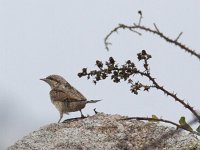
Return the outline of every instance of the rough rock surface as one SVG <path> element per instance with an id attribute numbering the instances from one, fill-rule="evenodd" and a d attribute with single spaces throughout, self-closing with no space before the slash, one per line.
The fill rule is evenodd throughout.
<path id="1" fill-rule="evenodd" d="M 109 115 L 102 113 L 97 114 L 84 119 L 69 120 L 64 123 L 53 123 L 48 125 L 41 128 L 37 131 L 35 131 L 24 137 L 13 145 L 8 148 L 8 150 L 66 150 L 131 150 L 161 150 L 165 149 L 176 150 L 200 150 L 200 142 L 194 135 L 183 132 L 176 132 L 175 128 L 163 126 L 155 123 L 146 122 L 134 120 L 119 120 L 126 117 L 118 115 Z"/>

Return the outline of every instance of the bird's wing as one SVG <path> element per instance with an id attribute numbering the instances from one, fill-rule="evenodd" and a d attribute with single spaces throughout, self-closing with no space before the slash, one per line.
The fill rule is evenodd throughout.
<path id="1" fill-rule="evenodd" d="M 50 92 L 51 99 L 54 101 L 70 101 L 68 102 L 77 101 L 82 101 L 86 100 L 85 97 L 83 97 L 72 90 L 65 90 L 67 89 L 63 90 L 57 89 L 52 89 Z"/>
<path id="2" fill-rule="evenodd" d="M 65 89 L 69 96 L 75 99 L 80 100 L 86 100 L 86 98 L 82 95 L 84 94 L 81 94 L 78 90 L 77 91 L 74 87 L 70 86 Z"/>

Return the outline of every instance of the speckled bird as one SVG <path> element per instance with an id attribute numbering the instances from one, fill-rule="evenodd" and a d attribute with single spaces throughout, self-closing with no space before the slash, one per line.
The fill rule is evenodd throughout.
<path id="1" fill-rule="evenodd" d="M 41 80 L 44 81 L 49 84 L 51 88 L 50 95 L 51 102 L 52 102 L 59 112 L 60 113 L 60 117 L 58 123 L 60 122 L 63 116 L 63 114 L 68 114 L 69 112 L 73 112 L 80 111 L 81 115 L 81 117 L 85 117 L 84 116 L 81 110 L 84 108 L 87 103 L 95 103 L 101 100 L 88 100 L 76 89 L 67 82 L 62 76 L 58 75 L 51 75 L 47 77 L 39 80 Z"/>

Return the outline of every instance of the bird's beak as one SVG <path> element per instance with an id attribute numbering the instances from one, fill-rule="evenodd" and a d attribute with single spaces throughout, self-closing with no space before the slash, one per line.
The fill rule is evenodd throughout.
<path id="1" fill-rule="evenodd" d="M 41 78 L 40 80 L 47 82 L 47 79 L 45 78 Z"/>

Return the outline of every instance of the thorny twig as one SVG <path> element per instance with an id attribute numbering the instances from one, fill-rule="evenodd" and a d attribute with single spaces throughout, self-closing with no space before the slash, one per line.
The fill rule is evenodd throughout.
<path id="1" fill-rule="evenodd" d="M 182 129 L 193 133 L 198 135 L 198 133 L 197 132 L 192 130 L 185 126 L 183 126 L 174 122 L 164 119 L 158 118 L 143 117 L 127 117 L 129 118 L 119 119 L 122 120 L 134 120 L 132 119 L 139 120 L 144 120 L 156 122 L 162 122 L 171 124 L 177 127 L 177 131 L 179 129 Z M 190 125 L 191 125 L 197 122 L 199 120 L 196 119 L 194 119 L 190 121 L 189 124 Z"/>
<path id="2" fill-rule="evenodd" d="M 165 40 L 166 41 L 179 47 L 192 55 L 196 56 L 200 61 L 200 53 L 198 53 L 194 50 L 191 49 L 185 45 L 180 42 L 178 42 L 178 40 L 182 34 L 182 32 L 180 33 L 176 39 L 173 39 L 167 36 L 159 30 L 155 23 L 153 24 L 155 28 L 155 30 L 141 25 L 142 13 L 141 11 L 141 14 L 138 12 L 140 15 L 140 19 L 138 24 L 133 23 L 135 24 L 130 26 L 128 25 L 120 24 L 112 30 L 110 32 L 105 38 L 104 41 L 105 47 L 108 51 L 109 49 L 109 45 L 112 45 L 110 44 L 112 43 L 108 42 L 108 40 L 113 33 L 118 32 L 119 29 L 128 29 L 128 30 L 136 32 L 139 35 L 141 35 L 141 33 L 137 31 L 136 30 L 136 29 L 143 30 L 143 31 L 152 33 L 159 36 Z"/>
<path id="3" fill-rule="evenodd" d="M 200 117 L 197 112 L 192 108 L 194 107 L 192 107 L 188 104 L 184 102 L 184 100 L 177 97 L 177 94 L 175 94 L 171 92 L 170 92 L 164 88 L 165 87 L 159 85 L 155 80 L 155 78 L 151 77 L 152 76 L 148 73 L 146 73 L 139 71 L 137 72 L 143 76 L 146 76 L 149 80 L 153 82 L 153 85 L 155 85 L 154 88 L 155 88 L 162 91 L 162 92 L 168 96 L 172 97 L 175 101 L 177 101 L 182 104 L 185 108 L 189 109 L 194 115 L 194 116 L 198 118 L 198 119 L 200 123 Z"/>
<path id="4" fill-rule="evenodd" d="M 176 126 L 178 130 L 171 131 L 167 133 L 156 139 L 148 145 L 144 145 L 143 150 L 147 150 L 155 145 L 157 145 L 165 139 L 165 140 L 178 133 L 184 130 L 188 131 L 194 134 L 200 135 L 199 130 L 197 130 L 198 132 L 195 131 L 189 126 L 197 122 L 200 122 L 200 116 L 194 108 L 187 103 L 185 103 L 183 99 L 181 99 L 174 93 L 167 90 L 162 86 L 157 83 L 155 79 L 151 76 L 148 61 L 152 56 L 148 54 L 144 50 L 140 53 L 138 53 L 138 60 L 143 60 L 144 62 L 143 66 L 145 70 L 141 71 L 137 68 L 133 62 L 129 60 L 125 64 L 120 67 L 116 64 L 114 58 L 110 57 L 108 62 L 104 65 L 101 61 L 97 60 L 96 64 L 99 70 L 94 70 L 87 73 L 87 68 L 83 68 L 82 71 L 78 75 L 79 77 L 86 76 L 89 80 L 93 75 L 94 79 L 93 82 L 96 84 L 98 81 L 106 79 L 111 74 L 111 80 L 117 83 L 121 80 L 127 81 L 131 86 L 131 92 L 138 95 L 138 91 L 142 89 L 145 91 L 149 91 L 152 87 L 162 91 L 165 95 L 172 97 L 176 101 L 177 101 L 181 104 L 186 108 L 192 112 L 195 117 L 189 122 L 184 124 L 181 124 L 179 119 L 179 124 L 168 120 L 155 118 L 141 117 L 131 117 L 123 119 L 128 120 L 132 119 L 141 120 L 158 121 L 171 124 Z M 129 26 L 122 24 L 120 24 L 115 28 L 105 37 L 104 42 L 106 49 L 109 50 L 109 45 L 113 45 L 108 40 L 112 34 L 120 29 L 127 29 L 139 35 L 143 35 L 141 33 L 135 30 L 140 30 L 152 33 L 159 36 L 166 41 L 179 47 L 179 48 L 184 50 L 192 55 L 193 55 L 200 59 L 200 53 L 197 53 L 196 51 L 189 48 L 185 45 L 178 41 L 182 35 L 182 31 L 175 40 L 167 36 L 159 30 L 155 23 L 153 24 L 155 29 L 153 29 L 140 25 L 143 17 L 141 11 L 138 12 L 140 16 L 138 24 L 133 23 L 133 26 Z M 139 82 L 135 82 L 130 78 L 135 76 L 136 74 L 147 77 L 151 81 L 153 85 L 146 85 Z M 103 67 L 106 66 L 106 68 Z"/>
<path id="5" fill-rule="evenodd" d="M 143 60 L 143 65 L 144 69 L 143 71 L 139 70 L 133 62 L 129 60 L 126 63 L 120 67 L 112 57 L 109 58 L 109 61 L 106 61 L 105 64 L 98 60 L 97 59 L 96 64 L 99 69 L 100 70 L 93 70 L 89 72 L 88 73 L 87 68 L 82 68 L 82 72 L 78 73 L 79 78 L 80 77 L 87 76 L 88 80 L 92 77 L 94 77 L 93 83 L 94 81 L 95 85 L 98 81 L 106 79 L 109 75 L 110 76 L 112 81 L 116 83 L 120 82 L 122 80 L 127 81 L 131 85 L 131 89 L 130 89 L 132 93 L 137 94 L 142 88 L 144 91 L 148 91 L 152 88 L 155 88 L 162 91 L 166 95 L 171 97 L 193 113 L 193 114 L 198 120 L 200 123 L 200 117 L 198 113 L 194 109 L 194 108 L 187 103 L 185 103 L 183 99 L 181 99 L 174 93 L 167 90 L 156 82 L 155 78 L 152 77 L 150 73 L 150 69 L 148 61 L 151 57 L 145 50 L 141 50 L 143 51 L 137 54 L 137 56 L 139 61 Z M 146 85 L 138 81 L 137 82 L 133 82 L 131 78 L 135 76 L 135 75 L 139 75 L 143 77 L 147 77 L 152 83 L 152 85 Z"/>
<path id="6" fill-rule="evenodd" d="M 138 11 L 138 13 L 140 16 L 138 25 L 142 24 L 141 23 L 142 17 L 143 19 L 142 12 L 143 11 Z"/>
<path id="7" fill-rule="evenodd" d="M 164 140 L 162 139 L 166 140 L 173 136 L 175 134 L 177 134 L 181 132 L 183 128 L 177 128 L 177 130 L 171 131 L 164 134 L 160 137 L 154 141 L 149 144 L 142 146 L 144 147 L 140 150 L 146 150 L 150 149 L 156 145 L 160 145 L 158 144 L 160 143 Z M 191 120 L 188 124 L 188 125 L 192 125 L 198 121 L 197 118 L 195 118 Z M 200 135 L 196 132 L 194 131 L 191 132 L 194 134 Z"/>
<path id="8" fill-rule="evenodd" d="M 178 40 L 181 36 L 183 33 L 184 32 L 180 32 L 176 39 L 174 40 L 177 41 L 178 41 Z"/>
<path id="9" fill-rule="evenodd" d="M 160 32 L 156 24 L 154 22 L 153 24 L 157 32 Z"/>

